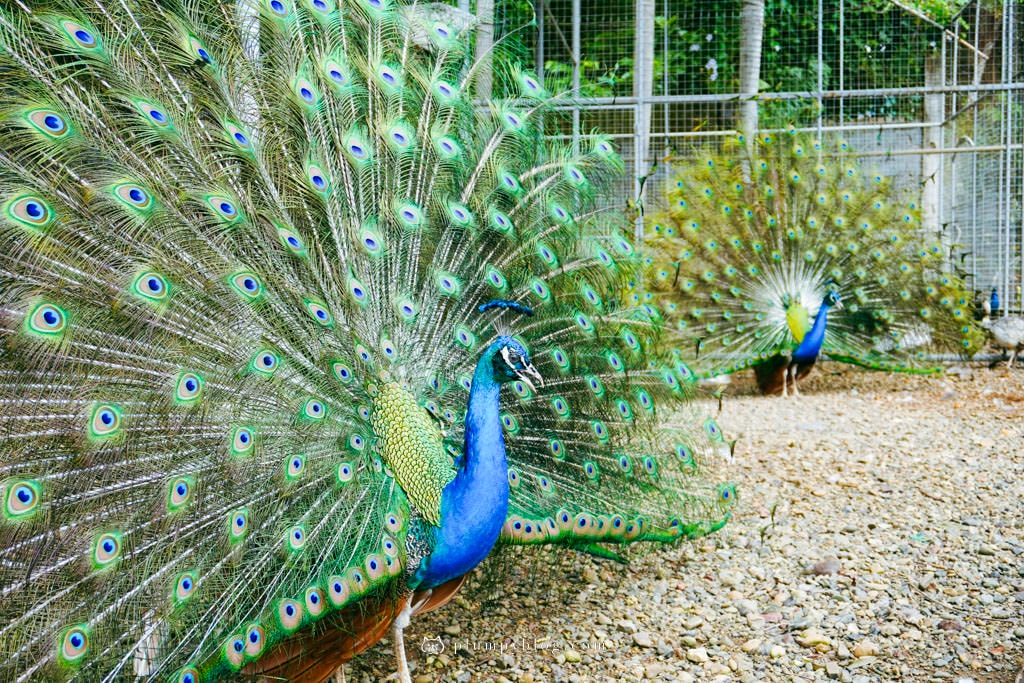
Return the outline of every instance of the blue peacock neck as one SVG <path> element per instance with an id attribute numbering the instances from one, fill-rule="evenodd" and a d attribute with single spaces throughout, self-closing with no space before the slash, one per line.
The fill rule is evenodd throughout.
<path id="1" fill-rule="evenodd" d="M 492 361 L 500 346 L 500 340 L 486 350 L 478 362 L 473 377 L 465 422 L 464 457 L 455 477 L 443 491 L 441 511 L 442 516 L 441 527 L 434 529 L 433 550 L 424 560 L 414 577 L 415 588 L 430 588 L 467 573 L 483 560 L 496 542 L 507 514 L 509 498 L 508 471 L 501 424 L 499 399 L 501 386 L 494 374 Z"/>
<path id="2" fill-rule="evenodd" d="M 798 362 L 809 362 L 817 358 L 823 344 L 827 323 L 827 314 L 832 305 L 826 299 L 821 305 L 811 328 L 793 353 L 792 360 Z"/>

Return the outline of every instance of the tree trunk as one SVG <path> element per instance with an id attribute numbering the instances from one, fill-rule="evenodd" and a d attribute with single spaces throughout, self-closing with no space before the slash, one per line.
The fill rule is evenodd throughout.
<path id="1" fill-rule="evenodd" d="M 739 77 L 739 89 L 742 99 L 740 103 L 736 127 L 745 138 L 749 147 L 753 142 L 758 129 L 758 103 L 755 97 L 759 91 L 760 77 L 760 69 L 765 7 L 764 0 L 743 0 L 742 6 L 740 30 Z"/>
<path id="2" fill-rule="evenodd" d="M 486 100 L 491 99 L 493 87 L 492 52 L 494 44 L 494 0 L 477 0 L 477 20 L 475 60 L 476 78 L 476 95 L 479 99 Z"/>
<path id="3" fill-rule="evenodd" d="M 635 126 L 634 165 L 637 178 L 636 193 L 637 207 L 643 207 L 643 194 L 646 187 L 645 178 L 651 172 L 648 160 L 650 147 L 651 105 L 648 99 L 653 95 L 653 74 L 655 27 L 655 0 L 636 0 L 636 17 L 633 83 L 633 96 L 641 99 L 635 110 Z M 635 238 L 639 241 L 643 236 L 643 218 L 641 210 L 636 217 L 635 228 Z"/>
<path id="4" fill-rule="evenodd" d="M 922 180 L 921 209 L 922 228 L 933 235 L 939 230 L 940 200 L 939 188 L 942 159 L 940 154 L 922 154 L 921 159 L 921 176 Z M 926 124 L 931 124 L 924 128 L 923 137 L 923 146 L 926 150 L 939 149 L 942 145 L 942 130 L 940 126 L 944 119 L 944 95 L 940 93 L 924 95 L 924 116 Z M 936 48 L 925 57 L 925 86 L 932 88 L 941 87 L 944 83 L 942 52 Z"/>

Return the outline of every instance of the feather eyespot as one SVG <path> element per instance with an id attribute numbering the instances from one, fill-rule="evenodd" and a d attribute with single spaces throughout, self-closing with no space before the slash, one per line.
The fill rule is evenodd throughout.
<path id="1" fill-rule="evenodd" d="M 7 215 L 15 221 L 31 228 L 38 229 L 44 228 L 52 222 L 55 216 L 54 212 L 46 202 L 40 198 L 33 196 L 20 196 L 9 201 L 6 206 Z"/>
<path id="2" fill-rule="evenodd" d="M 347 581 L 343 578 L 339 576 L 331 576 L 328 580 L 328 598 L 335 607 L 340 607 L 345 605 L 349 600 L 351 593 Z"/>
<path id="3" fill-rule="evenodd" d="M 495 209 L 490 212 L 490 218 L 491 226 L 501 233 L 508 234 L 513 230 L 513 224 L 510 217 L 503 212 L 502 212 Z"/>
<path id="4" fill-rule="evenodd" d="M 442 80 L 438 80 L 433 85 L 434 94 L 443 102 L 447 103 L 455 99 L 458 92 L 454 86 L 447 82 Z"/>
<path id="5" fill-rule="evenodd" d="M 151 194 L 139 185 L 132 183 L 122 183 L 113 187 L 113 193 L 116 199 L 127 207 L 136 211 L 144 212 L 154 207 L 155 202 Z"/>
<path id="6" fill-rule="evenodd" d="M 122 414 L 119 408 L 109 404 L 98 404 L 93 409 L 89 422 L 90 436 L 94 438 L 105 438 L 113 436 L 119 431 L 122 426 Z"/>
<path id="7" fill-rule="evenodd" d="M 230 446 L 232 456 L 242 456 L 249 455 L 252 451 L 254 446 L 255 438 L 253 430 L 249 427 L 237 427 L 232 431 Z"/>
<path id="8" fill-rule="evenodd" d="M 339 464 L 337 470 L 337 476 L 339 483 L 344 484 L 350 483 L 355 478 L 355 467 L 350 463 L 344 462 Z"/>
<path id="9" fill-rule="evenodd" d="M 240 633 L 227 639 L 223 648 L 223 653 L 231 668 L 235 670 L 240 669 L 244 661 L 245 643 L 245 639 Z"/>
<path id="10" fill-rule="evenodd" d="M 165 301 L 169 297 L 170 289 L 168 282 L 163 276 L 154 271 L 148 271 L 139 275 L 136 279 L 133 286 L 135 293 L 150 301 L 159 302 Z"/>
<path id="11" fill-rule="evenodd" d="M 336 378 L 342 383 L 347 384 L 351 382 L 353 378 L 353 373 L 350 367 L 344 363 L 337 361 L 332 364 L 332 370 Z"/>
<path id="12" fill-rule="evenodd" d="M 171 679 L 177 683 L 200 683 L 200 676 L 198 670 L 190 666 L 180 670 Z"/>
<path id="13" fill-rule="evenodd" d="M 280 602 L 278 606 L 278 617 L 281 627 L 285 630 L 289 632 L 293 631 L 298 628 L 302 618 L 303 612 L 302 605 L 295 600 L 285 599 Z"/>
<path id="14" fill-rule="evenodd" d="M 372 581 L 382 577 L 387 567 L 387 565 L 382 558 L 375 554 L 371 554 L 366 559 L 364 563 L 368 578 Z"/>
<path id="15" fill-rule="evenodd" d="M 58 650 L 58 657 L 63 663 L 73 665 L 80 663 L 87 653 L 89 649 L 89 632 L 88 627 L 84 624 L 79 624 L 66 630 L 61 638 Z"/>
<path id="16" fill-rule="evenodd" d="M 260 625 L 253 625 L 248 628 L 245 637 L 245 654 L 251 658 L 256 658 L 262 653 L 266 643 L 266 636 L 265 631 Z"/>
<path id="17" fill-rule="evenodd" d="M 190 501 L 192 497 L 194 486 L 193 480 L 189 477 L 178 477 L 171 481 L 169 486 L 167 502 L 168 510 L 173 512 L 186 506 Z"/>
<path id="18" fill-rule="evenodd" d="M 83 25 L 70 20 L 64 20 L 59 23 L 61 27 L 74 46 L 86 51 L 95 51 L 99 50 L 101 46 L 100 41 L 95 32 Z"/>
<path id="19" fill-rule="evenodd" d="M 258 298 L 263 294 L 264 288 L 263 284 L 260 278 L 250 271 L 240 271 L 230 276 L 228 280 L 233 289 L 247 299 L 254 300 Z"/>
<path id="20" fill-rule="evenodd" d="M 10 519 L 24 519 L 30 517 L 38 508 L 40 501 L 40 487 L 37 482 L 29 480 L 12 481 L 7 487 L 6 506 L 6 516 Z"/>
<path id="21" fill-rule="evenodd" d="M 306 252 L 304 243 L 294 232 L 283 227 L 278 226 L 278 234 L 283 245 L 294 254 L 298 256 L 305 256 Z"/>
<path id="22" fill-rule="evenodd" d="M 316 420 L 321 420 L 326 416 L 327 412 L 326 406 L 322 401 L 315 399 L 310 399 L 303 405 L 303 416 L 309 419 Z"/>
<path id="23" fill-rule="evenodd" d="M 208 205 L 221 220 L 228 224 L 236 224 L 245 219 L 234 202 L 226 197 L 219 195 L 208 195 L 205 198 Z"/>
<path id="24" fill-rule="evenodd" d="M 265 375 L 272 375 L 278 368 L 280 363 L 280 359 L 278 355 L 269 349 L 264 349 L 255 354 L 255 355 L 249 366 L 254 370 Z"/>
<path id="25" fill-rule="evenodd" d="M 47 303 L 40 303 L 30 312 L 27 318 L 27 326 L 30 331 L 47 337 L 53 337 L 63 332 L 67 326 L 67 314 L 57 306 Z"/>
<path id="26" fill-rule="evenodd" d="M 314 586 L 307 589 L 305 593 L 305 607 L 310 616 L 317 617 L 321 615 L 324 609 L 324 598 L 323 593 L 320 588 Z"/>
<path id="27" fill-rule="evenodd" d="M 118 532 L 106 532 L 96 537 L 93 547 L 92 559 L 94 568 L 98 570 L 106 568 L 114 564 L 120 559 L 123 547 L 122 540 L 122 534 Z"/>
<path id="28" fill-rule="evenodd" d="M 140 100 L 136 102 L 136 106 L 150 124 L 159 129 L 171 129 L 171 122 L 164 110 L 148 102 Z"/>
<path id="29" fill-rule="evenodd" d="M 248 512 L 245 508 L 234 511 L 229 515 L 228 526 L 229 537 L 232 542 L 236 542 L 243 539 L 248 534 Z"/>
<path id="30" fill-rule="evenodd" d="M 332 316 L 326 307 L 321 303 L 307 298 L 304 302 L 307 311 L 312 317 L 317 324 L 326 327 L 332 326 L 334 321 Z"/>
<path id="31" fill-rule="evenodd" d="M 384 520 L 386 528 L 393 533 L 399 533 L 403 527 L 402 520 L 397 514 L 390 512 L 385 515 Z"/>
<path id="32" fill-rule="evenodd" d="M 60 139 L 68 136 L 68 134 L 72 131 L 65 118 L 55 111 L 47 109 L 37 109 L 27 112 L 26 118 L 29 124 L 41 133 L 52 139 Z"/>
<path id="33" fill-rule="evenodd" d="M 287 540 L 288 546 L 291 551 L 299 551 L 304 547 L 306 540 L 306 533 L 303 525 L 297 525 L 288 530 Z"/>
<path id="34" fill-rule="evenodd" d="M 285 469 L 286 471 L 286 476 L 289 480 L 293 480 L 299 478 L 305 470 L 305 456 L 300 454 L 291 456 L 287 461 Z"/>
<path id="35" fill-rule="evenodd" d="M 213 59 L 209 52 L 201 41 L 194 37 L 190 36 L 189 39 L 189 48 L 198 61 L 208 65 L 213 65 L 214 63 Z"/>
<path id="36" fill-rule="evenodd" d="M 175 580 L 174 599 L 176 603 L 182 603 L 189 599 L 194 592 L 196 585 L 196 574 L 193 572 L 186 572 L 179 575 Z"/>

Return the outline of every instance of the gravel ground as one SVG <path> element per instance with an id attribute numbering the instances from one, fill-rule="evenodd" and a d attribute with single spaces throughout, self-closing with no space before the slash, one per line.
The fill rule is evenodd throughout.
<path id="1" fill-rule="evenodd" d="M 415 621 L 406 633 L 416 681 L 843 681 L 853 683 L 896 680 L 1014 683 L 1024 652 L 1024 370 L 957 367 L 958 372 L 926 377 L 885 375 L 827 363 L 802 384 L 803 396 L 786 400 L 753 395 L 751 378 L 739 377 L 729 386 L 719 419 L 728 436 L 739 439 L 728 475 L 740 485 L 740 502 L 734 521 L 723 531 L 694 543 L 644 554 L 625 566 L 566 551 L 512 549 L 490 559 L 466 591 L 447 607 Z M 395 668 L 387 641 L 347 667 L 348 681 L 379 681 Z"/>

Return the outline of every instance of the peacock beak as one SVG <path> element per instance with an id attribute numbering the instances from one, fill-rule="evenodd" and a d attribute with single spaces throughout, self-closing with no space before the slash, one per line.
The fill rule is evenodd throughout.
<path id="1" fill-rule="evenodd" d="M 544 381 L 541 375 L 532 364 L 527 364 L 520 370 L 516 370 L 516 374 L 517 378 L 529 387 L 535 393 L 537 389 L 534 384 L 526 375 L 528 375 L 536 380 L 537 384 L 542 388 L 544 385 Z"/>

